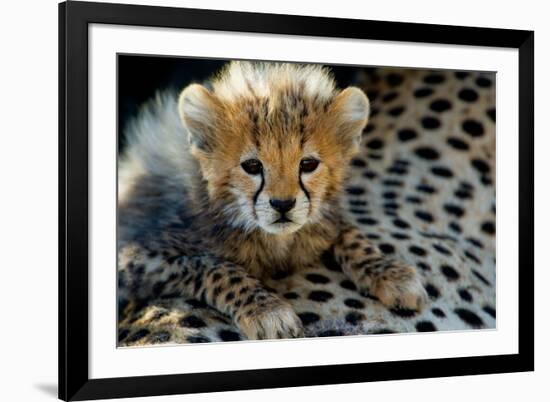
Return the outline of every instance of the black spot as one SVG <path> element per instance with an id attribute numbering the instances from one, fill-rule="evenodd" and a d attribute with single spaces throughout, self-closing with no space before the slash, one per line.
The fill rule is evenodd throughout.
<path id="1" fill-rule="evenodd" d="M 372 218 L 358 218 L 357 221 L 359 223 L 369 225 L 374 225 L 378 224 L 378 221 Z"/>
<path id="2" fill-rule="evenodd" d="M 414 151 L 418 157 L 428 160 L 437 160 L 440 156 L 439 152 L 434 149 L 430 147 L 418 147 Z"/>
<path id="3" fill-rule="evenodd" d="M 455 196 L 460 199 L 467 199 L 472 198 L 472 194 L 469 191 L 461 190 L 460 189 L 454 192 Z"/>
<path id="4" fill-rule="evenodd" d="M 355 167 L 360 167 L 358 168 L 366 167 L 367 165 L 367 164 L 364 160 L 357 158 L 353 158 L 351 162 L 351 165 Z"/>
<path id="5" fill-rule="evenodd" d="M 437 84 L 441 83 L 445 80 L 445 76 L 441 74 L 437 73 L 433 73 L 424 77 L 424 82 L 428 84 Z"/>
<path id="6" fill-rule="evenodd" d="M 326 276 L 314 273 L 311 273 L 306 275 L 306 279 L 311 282 L 317 284 L 325 284 L 331 281 L 327 277 Z"/>
<path id="7" fill-rule="evenodd" d="M 405 108 L 402 106 L 399 106 L 392 108 L 387 111 L 388 114 L 393 117 L 396 117 L 400 115 L 404 112 Z"/>
<path id="8" fill-rule="evenodd" d="M 472 327 L 477 328 L 484 326 L 484 324 L 480 317 L 478 316 L 473 312 L 467 309 L 463 308 L 459 308 L 454 310 L 454 311 L 461 319 Z"/>
<path id="9" fill-rule="evenodd" d="M 482 275 L 476 270 L 474 269 L 472 269 L 472 273 L 482 282 L 486 285 L 489 286 L 491 285 L 489 281 Z"/>
<path id="10" fill-rule="evenodd" d="M 484 175 L 480 177 L 480 179 L 481 183 L 487 186 L 491 185 L 492 183 L 491 177 Z"/>
<path id="11" fill-rule="evenodd" d="M 456 79 L 457 78 L 462 80 L 468 76 L 470 74 L 467 72 L 466 72 L 459 71 L 455 72 Z"/>
<path id="12" fill-rule="evenodd" d="M 365 319 L 365 316 L 361 313 L 353 311 L 353 312 L 348 313 L 345 317 L 346 322 L 347 322 L 353 325 L 356 325 L 361 321 Z"/>
<path id="13" fill-rule="evenodd" d="M 462 123 L 462 127 L 463 131 L 473 137 L 479 137 L 483 135 L 484 133 L 484 129 L 483 125 L 479 121 L 472 119 L 467 119 Z"/>
<path id="14" fill-rule="evenodd" d="M 435 175 L 444 178 L 450 178 L 454 176 L 453 172 L 449 169 L 445 167 L 441 166 L 436 166 L 431 168 L 431 172 Z"/>
<path id="15" fill-rule="evenodd" d="M 471 237 L 466 239 L 466 241 L 467 241 L 471 244 L 477 247 L 478 248 L 483 249 L 483 243 L 480 241 L 474 238 Z"/>
<path id="16" fill-rule="evenodd" d="M 431 267 L 427 264 L 424 262 L 418 262 L 416 265 L 421 269 L 425 271 L 431 271 Z"/>
<path id="17" fill-rule="evenodd" d="M 476 91 L 470 88 L 463 88 L 465 89 L 460 90 L 458 94 L 459 98 L 466 102 L 473 102 L 477 100 L 479 96 L 478 95 Z"/>
<path id="18" fill-rule="evenodd" d="M 485 161 L 475 158 L 477 159 L 472 159 L 471 163 L 474 168 L 478 171 L 483 174 L 487 173 L 490 171 L 490 167 Z"/>
<path id="19" fill-rule="evenodd" d="M 288 292 L 284 294 L 283 293 L 283 297 L 289 300 L 299 299 L 299 295 L 296 293 L 294 292 Z"/>
<path id="20" fill-rule="evenodd" d="M 410 224 L 407 222 L 401 219 L 398 218 L 393 220 L 393 224 L 397 227 L 401 229 L 406 229 L 410 228 Z"/>
<path id="21" fill-rule="evenodd" d="M 363 209 L 351 208 L 349 211 L 354 214 L 361 215 L 367 214 L 370 212 L 367 210 Z"/>
<path id="22" fill-rule="evenodd" d="M 354 186 L 351 186 L 346 188 L 346 192 L 351 195 L 361 195 L 365 193 L 365 191 L 363 188 Z"/>
<path id="23" fill-rule="evenodd" d="M 373 179 L 377 177 L 377 174 L 376 173 L 371 171 L 368 171 L 364 173 L 363 176 L 369 179 Z"/>
<path id="24" fill-rule="evenodd" d="M 316 322 L 320 320 L 320 316 L 317 314 L 310 312 L 303 312 L 305 313 L 301 313 L 297 314 L 301 321 L 302 321 L 303 325 L 308 325 Z"/>
<path id="25" fill-rule="evenodd" d="M 393 91 L 388 93 L 382 97 L 382 101 L 385 103 L 388 103 L 392 101 L 398 97 L 398 92 Z"/>
<path id="26" fill-rule="evenodd" d="M 421 123 L 423 128 L 430 130 L 439 128 L 441 124 L 438 118 L 427 116 L 421 119 Z"/>
<path id="27" fill-rule="evenodd" d="M 446 317 L 445 313 L 439 308 L 438 309 L 437 307 L 432 309 L 432 313 L 436 316 L 441 318 Z"/>
<path id="28" fill-rule="evenodd" d="M 392 174 L 403 175 L 407 173 L 408 171 L 406 168 L 398 166 L 394 166 L 387 169 L 387 172 Z"/>
<path id="29" fill-rule="evenodd" d="M 342 288 L 354 291 L 358 289 L 356 288 L 355 284 L 351 281 L 346 279 L 339 283 Z"/>
<path id="30" fill-rule="evenodd" d="M 436 299 L 440 296 L 440 292 L 439 291 L 434 285 L 430 284 L 426 284 L 425 287 L 425 288 L 427 292 L 430 297 L 431 298 L 435 300 Z"/>
<path id="31" fill-rule="evenodd" d="M 325 267 L 326 268 L 330 271 L 337 272 L 342 272 L 342 267 L 338 263 L 334 257 L 334 254 L 328 250 L 324 251 L 321 255 L 321 261 Z"/>
<path id="32" fill-rule="evenodd" d="M 239 276 L 234 276 L 236 277 L 231 277 L 229 282 L 232 284 L 232 285 L 241 283 L 243 280 L 243 278 Z"/>
<path id="33" fill-rule="evenodd" d="M 350 205 L 355 206 L 366 206 L 369 204 L 366 201 L 362 200 L 350 200 L 352 199 L 348 200 Z"/>
<path id="34" fill-rule="evenodd" d="M 413 245 L 409 247 L 409 251 L 414 254 L 418 256 L 425 256 L 427 255 L 427 251 L 423 248 L 415 245 Z"/>
<path id="35" fill-rule="evenodd" d="M 403 81 L 404 79 L 402 75 L 395 73 L 391 73 L 386 76 L 386 80 L 388 84 L 392 87 L 394 87 L 400 85 Z"/>
<path id="36" fill-rule="evenodd" d="M 391 254 L 395 252 L 395 249 L 393 245 L 385 243 L 379 245 L 379 249 L 385 254 Z"/>
<path id="37" fill-rule="evenodd" d="M 325 331 L 319 332 L 317 336 L 320 337 L 326 337 L 341 336 L 345 334 L 341 331 L 337 330 L 327 330 Z"/>
<path id="38" fill-rule="evenodd" d="M 417 136 L 417 134 L 415 130 L 407 128 L 405 128 L 398 131 L 397 135 L 400 141 L 405 142 L 415 139 Z"/>
<path id="39" fill-rule="evenodd" d="M 418 332 L 430 332 L 437 331 L 436 327 L 435 326 L 432 322 L 428 321 L 418 321 L 420 322 L 416 323 L 416 328 Z"/>
<path id="40" fill-rule="evenodd" d="M 452 266 L 448 265 L 442 265 L 441 267 L 441 271 L 446 278 L 451 281 L 455 281 L 459 278 L 459 274 Z"/>
<path id="41" fill-rule="evenodd" d="M 385 199 L 393 199 L 397 198 L 398 194 L 392 191 L 388 191 L 383 193 L 382 196 Z"/>
<path id="42" fill-rule="evenodd" d="M 395 315 L 396 315 L 400 317 L 407 318 L 415 316 L 418 312 L 418 311 L 410 309 L 400 308 L 394 308 L 390 311 Z"/>
<path id="43" fill-rule="evenodd" d="M 466 251 L 465 250 L 464 254 L 466 257 L 475 262 L 478 264 L 481 264 L 481 262 L 478 257 L 471 253 L 472 252 Z"/>
<path id="44" fill-rule="evenodd" d="M 435 250 L 444 255 L 451 255 L 451 251 L 444 247 L 440 245 L 436 244 L 434 244 L 433 247 Z"/>
<path id="45" fill-rule="evenodd" d="M 492 81 L 485 77 L 478 77 L 475 82 L 476 82 L 477 85 L 482 88 L 487 88 L 491 86 L 492 85 Z"/>
<path id="46" fill-rule="evenodd" d="M 496 112 L 495 108 L 491 108 L 486 111 L 488 117 L 494 122 L 496 119 Z"/>
<path id="47" fill-rule="evenodd" d="M 189 336 L 185 339 L 190 343 L 208 343 L 212 341 L 208 338 L 203 336 Z"/>
<path id="48" fill-rule="evenodd" d="M 452 107 L 450 102 L 444 99 L 438 99 L 433 101 L 430 105 L 430 109 L 436 112 L 443 112 L 451 109 L 451 107 Z"/>
<path id="49" fill-rule="evenodd" d="M 155 333 L 151 335 L 148 339 L 149 342 L 154 344 L 159 343 L 164 343 L 169 341 L 171 337 L 170 333 L 166 331 L 161 331 Z"/>
<path id="50" fill-rule="evenodd" d="M 452 204 L 445 204 L 444 206 L 444 210 L 450 215 L 455 216 L 459 218 L 463 216 L 464 215 L 464 211 L 462 207 Z"/>
<path id="51" fill-rule="evenodd" d="M 416 187 L 417 191 L 429 194 L 432 194 L 436 192 L 436 189 L 432 186 L 425 184 L 420 184 Z"/>
<path id="52" fill-rule="evenodd" d="M 416 211 L 415 212 L 415 216 L 419 219 L 426 222 L 431 223 L 435 220 L 434 219 L 432 214 L 426 211 L 422 211 L 418 210 Z"/>
<path id="53" fill-rule="evenodd" d="M 473 298 L 470 292 L 466 289 L 460 289 L 459 288 L 458 293 L 462 300 L 466 301 L 467 302 L 472 302 Z"/>
<path id="54" fill-rule="evenodd" d="M 395 210 L 399 209 L 400 205 L 398 203 L 394 202 L 388 202 L 383 204 L 383 207 L 388 210 Z"/>
<path id="55" fill-rule="evenodd" d="M 489 306 L 484 306 L 483 309 L 485 312 L 494 318 L 496 318 L 496 311 L 493 307 Z"/>
<path id="56" fill-rule="evenodd" d="M 460 150 L 469 150 L 470 147 L 468 143 L 467 143 L 461 139 L 456 137 L 449 137 L 447 140 L 447 144 L 448 144 L 455 149 Z"/>
<path id="57" fill-rule="evenodd" d="M 462 228 L 461 227 L 458 223 L 454 222 L 450 222 L 449 225 L 449 227 L 453 232 L 460 233 L 462 232 Z"/>
<path id="58" fill-rule="evenodd" d="M 374 132 L 375 126 L 371 123 L 369 123 L 365 128 L 363 131 L 363 135 L 364 133 L 365 135 L 371 133 L 373 130 Z"/>
<path id="59" fill-rule="evenodd" d="M 236 332 L 229 330 L 219 330 L 218 335 L 222 341 L 237 341 L 241 339 L 240 335 Z"/>
<path id="60" fill-rule="evenodd" d="M 392 334 L 396 332 L 386 328 L 379 328 L 381 329 L 377 329 L 370 332 L 370 334 L 380 334 L 378 335 L 385 334 Z"/>
<path id="61" fill-rule="evenodd" d="M 434 93 L 433 89 L 429 88 L 420 88 L 416 90 L 415 90 L 413 94 L 416 98 L 423 98 L 429 96 Z"/>
<path id="62" fill-rule="evenodd" d="M 389 179 L 385 180 L 381 183 L 385 186 L 392 187 L 398 187 L 403 186 L 403 182 L 399 180 Z"/>
<path id="63" fill-rule="evenodd" d="M 395 239 L 399 240 L 403 240 L 410 239 L 410 236 L 404 233 L 400 233 L 396 232 L 390 234 Z"/>
<path id="64" fill-rule="evenodd" d="M 366 147 L 371 148 L 369 149 L 377 150 L 383 148 L 384 144 L 384 143 L 381 139 L 377 138 L 374 138 L 372 139 L 366 143 Z"/>
<path id="65" fill-rule="evenodd" d="M 405 199 L 406 202 L 413 204 L 421 204 L 423 202 L 422 199 L 416 196 L 407 196 Z"/>
<path id="66" fill-rule="evenodd" d="M 194 328 L 201 328 L 206 326 L 206 324 L 203 320 L 196 316 L 192 315 L 185 317 L 179 321 L 179 325 L 183 327 Z"/>
<path id="67" fill-rule="evenodd" d="M 118 331 L 118 342 L 120 342 L 124 340 L 128 335 L 129 334 L 129 330 L 127 329 L 122 329 Z"/>
<path id="68" fill-rule="evenodd" d="M 130 343 L 138 341 L 146 336 L 150 333 L 150 331 L 146 329 L 140 329 L 128 337 L 126 340 L 127 343 Z"/>
<path id="69" fill-rule="evenodd" d="M 326 291 L 316 290 L 311 292 L 310 293 L 308 297 L 311 300 L 319 302 L 325 302 L 333 297 L 333 294 Z"/>
<path id="70" fill-rule="evenodd" d="M 361 309 L 365 307 L 363 303 L 359 300 L 351 298 L 349 298 L 344 301 L 344 304 L 349 307 L 354 308 Z"/>

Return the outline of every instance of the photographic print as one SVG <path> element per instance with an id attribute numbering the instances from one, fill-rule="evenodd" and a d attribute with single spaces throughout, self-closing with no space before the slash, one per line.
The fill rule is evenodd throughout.
<path id="1" fill-rule="evenodd" d="M 533 245 L 534 32 L 518 30 L 70 1 L 59 5 L 59 397 L 65 400 L 116 398 L 530 371 L 534 370 Z"/>
<path id="2" fill-rule="evenodd" d="M 118 126 L 117 240 L 118 258 L 118 347 L 254 340 L 496 329 L 495 180 L 496 77 L 495 72 L 417 69 L 394 66 L 361 66 L 310 64 L 276 61 L 233 60 L 119 54 L 117 58 Z"/>

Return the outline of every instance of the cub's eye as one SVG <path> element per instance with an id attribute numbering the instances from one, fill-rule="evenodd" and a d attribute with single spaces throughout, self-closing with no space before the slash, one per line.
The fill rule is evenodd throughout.
<path id="1" fill-rule="evenodd" d="M 320 162 L 316 159 L 312 158 L 305 158 L 301 160 L 300 165 L 300 171 L 305 173 L 312 172 L 318 167 L 319 163 Z"/>
<path id="2" fill-rule="evenodd" d="M 251 175 L 257 175 L 261 173 L 263 168 L 262 164 L 259 160 L 255 159 L 250 159 L 241 163 L 241 165 L 244 171 Z"/>

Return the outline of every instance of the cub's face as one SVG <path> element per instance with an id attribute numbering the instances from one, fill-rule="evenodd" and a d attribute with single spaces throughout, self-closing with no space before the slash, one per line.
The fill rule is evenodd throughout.
<path id="1" fill-rule="evenodd" d="M 306 225 L 317 223 L 333 208 L 342 186 L 349 160 L 356 153 L 360 136 L 368 116 L 368 99 L 359 89 L 349 88 L 341 92 L 333 92 L 323 99 L 309 98 L 296 91 L 272 91 L 269 96 L 222 99 L 200 85 L 192 85 L 184 90 L 180 98 L 180 111 L 185 125 L 190 133 L 191 151 L 198 161 L 207 186 L 212 209 L 223 214 L 223 218 L 234 226 L 249 230 L 260 229 L 272 235 L 286 235 L 297 231 Z"/>
<path id="2" fill-rule="evenodd" d="M 239 208 L 239 214 L 247 222 L 253 222 L 268 233 L 282 234 L 295 232 L 308 222 L 317 222 L 322 215 L 324 207 L 328 207 L 328 196 L 334 193 L 336 181 L 335 172 L 331 172 L 331 160 L 314 141 L 309 141 L 305 144 L 301 143 L 299 136 L 291 134 L 283 144 L 273 138 L 266 138 L 256 146 L 252 143 L 242 149 L 238 163 L 231 171 L 229 179 L 233 195 Z"/>

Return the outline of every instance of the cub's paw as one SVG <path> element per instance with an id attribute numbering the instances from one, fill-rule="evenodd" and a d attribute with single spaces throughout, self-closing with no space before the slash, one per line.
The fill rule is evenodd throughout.
<path id="1" fill-rule="evenodd" d="M 365 277 L 365 284 L 359 286 L 360 291 L 364 292 L 376 297 L 382 303 L 386 306 L 392 308 L 398 308 L 421 311 L 427 303 L 428 297 L 427 293 L 422 283 L 419 275 L 414 267 L 395 261 L 391 261 L 382 272 Z"/>
<path id="2" fill-rule="evenodd" d="M 242 311 L 236 320 L 240 329 L 248 339 L 275 339 L 303 337 L 303 327 L 301 321 L 291 306 L 274 296 L 270 295 L 268 300 L 263 300 L 249 305 L 246 310 Z"/>

